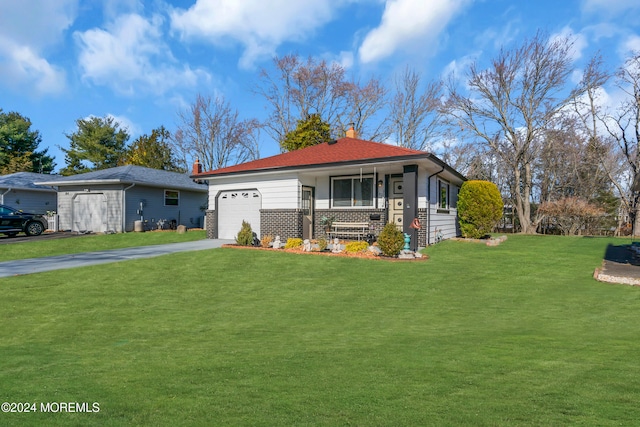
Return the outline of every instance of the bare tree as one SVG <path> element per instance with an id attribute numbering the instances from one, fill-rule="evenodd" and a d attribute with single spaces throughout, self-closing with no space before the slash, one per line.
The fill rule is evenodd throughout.
<path id="1" fill-rule="evenodd" d="M 386 104 L 387 89 L 381 84 L 379 80 L 372 78 L 364 85 L 357 81 L 352 81 L 347 84 L 346 101 L 346 107 L 344 112 L 339 117 L 338 130 L 347 129 L 348 125 L 352 124 L 358 135 L 365 139 L 376 141 L 386 140 L 388 136 L 388 132 L 384 126 L 384 120 L 375 116 L 382 111 Z M 370 125 L 373 121 L 374 125 Z"/>
<path id="2" fill-rule="evenodd" d="M 425 150 L 430 147 L 430 142 L 436 135 L 437 128 L 441 122 L 442 92 L 443 84 L 439 81 L 430 81 L 422 88 L 422 75 L 407 67 L 402 73 L 395 78 L 395 93 L 391 102 L 387 125 L 389 135 L 401 146 L 418 150 Z"/>
<path id="3" fill-rule="evenodd" d="M 270 113 L 263 126 L 271 137 L 280 143 L 284 140 L 285 136 L 295 129 L 298 120 L 304 120 L 313 114 L 318 114 L 324 122 L 329 123 L 332 135 L 336 137 L 343 136 L 346 123 L 354 123 L 358 132 L 367 129 L 367 123 L 383 105 L 384 89 L 374 78 L 363 85 L 355 81 L 347 81 L 345 69 L 340 64 L 310 58 L 304 61 L 297 55 L 288 55 L 280 58 L 276 57 L 273 62 L 273 70 L 261 69 L 259 76 L 259 85 L 253 90 L 267 101 Z"/>
<path id="4" fill-rule="evenodd" d="M 541 147 L 542 134 L 558 111 L 562 110 L 580 91 L 576 89 L 567 93 L 566 83 L 571 71 L 571 40 L 564 38 L 549 40 L 539 32 L 533 39 L 525 41 L 522 46 L 509 50 L 502 50 L 487 70 L 481 70 L 476 62 L 470 66 L 467 84 L 471 93 L 466 97 L 454 85 L 449 84 L 448 112 L 458 126 L 481 140 L 510 170 L 512 181 L 512 194 L 522 233 L 536 233 L 536 224 L 531 217 L 531 207 L 534 173 L 532 169 Z"/>
<path id="5" fill-rule="evenodd" d="M 616 84 L 626 96 L 615 111 L 606 115 L 602 121 L 615 144 L 622 154 L 625 164 L 624 173 L 618 175 L 618 179 L 613 179 L 628 209 L 630 216 L 632 228 L 632 235 L 637 235 L 640 230 L 640 130 L 640 52 L 634 52 L 625 62 L 624 66 L 620 68 L 616 74 Z"/>
<path id="6" fill-rule="evenodd" d="M 180 123 L 173 139 L 173 146 L 183 166 L 189 171 L 189 163 L 197 157 L 205 170 L 212 170 L 259 158 L 257 131 L 259 133 L 259 125 L 256 119 L 246 120 L 240 120 L 238 111 L 231 108 L 230 104 L 220 97 L 214 99 L 198 94 L 195 101 L 188 110 L 179 113 Z"/>

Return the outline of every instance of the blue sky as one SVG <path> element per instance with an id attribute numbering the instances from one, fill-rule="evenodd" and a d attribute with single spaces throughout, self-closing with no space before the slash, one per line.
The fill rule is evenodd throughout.
<path id="1" fill-rule="evenodd" d="M 30 118 L 43 140 L 40 148 L 49 147 L 49 153 L 56 157 L 57 169 L 65 166 L 64 157 L 58 146 L 69 147 L 65 133 L 74 132 L 77 118 L 111 115 L 130 131 L 131 140 L 163 124 L 169 130 L 176 129 L 177 113 L 194 101 L 196 94 L 223 95 L 244 118 L 264 119 L 266 103 L 251 92 L 261 67 L 269 67 L 273 56 L 294 53 L 340 62 L 350 75 L 365 80 L 374 75 L 389 85 L 392 75 L 410 64 L 428 80 L 452 72 L 462 72 L 472 60 L 487 65 L 502 46 L 513 47 L 542 29 L 552 36 L 569 35 L 575 38 L 575 80 L 579 79 L 581 66 L 598 50 L 611 70 L 620 66 L 631 50 L 640 50 L 640 1 L 634 0 L 253 0 L 178 0 L 168 1 L 114 0 L 1 0 L 0 5 L 0 106 L 5 112 L 16 111 Z M 277 144 L 263 133 L 260 150 L 262 157 L 279 153 Z M 603 102 L 615 102 L 615 88 L 607 87 Z"/>

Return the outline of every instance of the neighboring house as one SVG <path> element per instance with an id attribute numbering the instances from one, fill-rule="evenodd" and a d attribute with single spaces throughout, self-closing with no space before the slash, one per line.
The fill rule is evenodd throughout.
<path id="1" fill-rule="evenodd" d="M 62 177 L 54 175 L 41 174 L 28 172 L 19 172 L 0 176 L 0 203 L 27 212 L 41 214 L 46 214 L 47 212 L 56 211 L 57 207 L 57 191 L 49 186 L 33 184 L 37 181 L 54 181 Z"/>
<path id="2" fill-rule="evenodd" d="M 36 184 L 55 186 L 58 192 L 57 210 L 59 217 L 59 230 L 103 232 L 109 231 L 122 232 L 134 231 L 135 221 L 147 221 L 152 228 L 156 228 L 156 224 L 161 221 L 172 222 L 192 228 L 203 226 L 203 208 L 207 204 L 207 189 L 206 185 L 196 183 L 186 174 L 165 171 L 136 166 L 129 165 L 64 177 L 56 181 L 43 181 Z"/>
<path id="3" fill-rule="evenodd" d="M 259 236 L 280 236 L 282 241 L 290 237 L 315 238 L 324 237 L 323 217 L 348 222 L 368 222 L 372 233 L 377 236 L 387 222 L 393 222 L 412 237 L 411 242 L 413 249 L 434 243 L 437 238 L 450 238 L 459 235 L 456 204 L 460 186 L 465 179 L 462 175 L 432 154 L 391 145 L 357 139 L 354 130 L 350 129 L 345 138 L 290 152 L 212 171 L 198 172 L 196 165 L 192 178 L 209 182 L 209 208 L 206 215 L 208 237 L 230 239 L 236 236 L 244 219 Z M 416 217 L 421 225 L 419 231 L 409 227 Z"/>

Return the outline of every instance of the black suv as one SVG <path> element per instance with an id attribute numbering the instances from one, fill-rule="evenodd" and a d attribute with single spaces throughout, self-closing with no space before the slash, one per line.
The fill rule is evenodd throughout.
<path id="1" fill-rule="evenodd" d="M 42 215 L 27 213 L 17 210 L 5 205 L 0 205 L 0 233 L 5 234 L 11 237 L 16 236 L 19 232 L 23 232 L 30 236 L 36 236 L 41 234 L 47 229 L 48 225 L 47 221 Z"/>

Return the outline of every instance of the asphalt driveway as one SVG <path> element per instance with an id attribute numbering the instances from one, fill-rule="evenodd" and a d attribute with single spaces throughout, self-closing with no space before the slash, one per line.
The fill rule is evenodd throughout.
<path id="1" fill-rule="evenodd" d="M 63 269 L 110 263 L 135 259 L 148 258 L 179 252 L 204 250 L 218 248 L 227 243 L 234 243 L 234 240 L 206 239 L 197 241 L 147 246 L 82 253 L 38 258 L 0 262 L 0 277 L 7 277 Z"/>
<path id="2" fill-rule="evenodd" d="M 44 240 L 52 240 L 75 237 L 81 237 L 86 235 L 81 235 L 77 233 L 71 232 L 46 232 L 38 236 L 28 236 L 24 233 L 20 233 L 14 237 L 10 237 L 4 234 L 0 234 L 0 244 L 11 244 L 15 243 L 35 241 Z"/>

